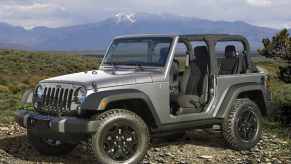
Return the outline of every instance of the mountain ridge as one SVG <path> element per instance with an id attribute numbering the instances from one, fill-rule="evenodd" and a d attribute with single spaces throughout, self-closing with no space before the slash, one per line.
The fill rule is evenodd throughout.
<path id="1" fill-rule="evenodd" d="M 10 25 L 6 23 L 0 23 L 0 49 L 2 45 L 20 45 L 12 48 L 26 47 L 24 49 L 32 50 L 65 51 L 96 50 L 105 49 L 108 44 L 113 37 L 119 35 L 149 33 L 156 34 L 160 33 L 165 34 L 202 34 L 211 33 L 216 34 L 221 33 L 234 34 L 238 34 L 246 36 L 250 42 L 253 49 L 258 49 L 261 45 L 261 40 L 266 37 L 270 37 L 275 34 L 279 30 L 266 27 L 255 26 L 242 21 L 213 21 L 204 19 L 166 14 L 130 13 L 118 13 L 113 16 L 98 22 L 55 28 L 41 27 L 37 27 L 30 29 L 26 29 L 22 27 Z"/>

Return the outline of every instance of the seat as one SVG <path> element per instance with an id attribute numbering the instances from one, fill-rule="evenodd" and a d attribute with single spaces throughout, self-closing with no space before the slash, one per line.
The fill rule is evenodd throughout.
<path id="1" fill-rule="evenodd" d="M 225 75 L 238 74 L 245 73 L 246 69 L 246 66 L 244 58 L 242 55 L 237 55 L 237 52 L 235 46 L 231 45 L 227 45 L 225 49 L 225 59 L 222 61 L 219 73 L 221 75 Z"/>
<path id="2" fill-rule="evenodd" d="M 205 96 L 207 92 L 208 94 L 208 75 L 209 61 L 210 63 L 209 57 L 208 50 L 206 46 L 199 46 L 194 49 L 195 59 L 190 61 L 189 66 L 185 71 L 181 82 L 181 94 L 177 99 L 178 104 L 180 108 L 177 113 L 178 114 L 195 113 L 201 112 L 205 103 L 207 98 Z"/>
<path id="3" fill-rule="evenodd" d="M 197 92 L 198 92 L 198 96 L 205 96 L 208 90 L 208 83 L 209 73 L 210 57 L 208 52 L 208 48 L 205 46 L 199 46 L 194 49 L 194 51 L 196 58 L 196 63 L 199 68 L 201 72 L 201 73 L 198 85 Z"/>
<path id="4" fill-rule="evenodd" d="M 175 100 L 177 97 L 179 93 L 179 87 L 180 83 L 179 74 L 179 64 L 178 60 L 174 59 L 170 69 L 170 80 L 169 78 L 170 86 L 170 93 L 171 101 L 175 101 Z"/>
<path id="5" fill-rule="evenodd" d="M 177 98 L 177 96 L 179 93 L 179 62 L 175 59 L 174 59 L 170 69 L 170 76 L 169 80 L 170 84 L 170 100 L 172 101 Z M 169 48 L 164 47 L 166 48 L 160 48 L 160 55 L 159 62 L 161 65 L 165 65 L 166 63 L 168 58 Z"/>

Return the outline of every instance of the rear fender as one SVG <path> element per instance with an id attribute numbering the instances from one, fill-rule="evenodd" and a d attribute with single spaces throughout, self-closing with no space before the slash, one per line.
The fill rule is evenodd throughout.
<path id="1" fill-rule="evenodd" d="M 230 88 L 225 96 L 223 101 L 217 113 L 216 117 L 219 118 L 225 118 L 231 109 L 232 106 L 234 102 L 239 96 L 242 93 L 252 91 L 258 91 L 262 92 L 263 97 L 260 99 L 265 102 L 264 103 L 265 105 L 266 98 L 264 97 L 266 90 L 264 86 L 263 85 L 253 84 L 242 84 L 240 85 L 236 85 Z"/>

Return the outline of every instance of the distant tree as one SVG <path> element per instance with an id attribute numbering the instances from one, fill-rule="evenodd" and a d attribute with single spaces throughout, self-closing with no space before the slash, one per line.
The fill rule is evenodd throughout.
<path id="1" fill-rule="evenodd" d="M 287 29 L 284 29 L 278 33 L 275 38 L 276 38 L 276 42 L 274 43 L 276 43 L 275 48 L 277 50 L 276 52 L 278 57 L 287 58 L 287 56 L 289 45 L 289 34 Z"/>
<path id="2" fill-rule="evenodd" d="M 259 54 L 263 55 L 261 56 L 269 57 L 273 57 L 273 55 L 272 51 L 273 47 L 272 43 L 269 38 L 264 38 L 262 41 L 264 47 L 265 48 L 261 49 L 258 50 Z"/>
<path id="3" fill-rule="evenodd" d="M 278 33 L 274 36 L 273 36 L 271 41 L 269 38 L 264 38 L 262 41 L 264 47 L 263 48 L 258 50 L 259 54 L 260 54 L 267 57 L 279 57 L 285 59 L 290 59 L 291 57 L 291 38 L 287 29 L 284 29 Z"/>
<path id="4" fill-rule="evenodd" d="M 289 39 L 289 43 L 288 46 L 289 44 L 288 48 L 287 59 L 290 64 L 291 62 L 291 36 Z"/>

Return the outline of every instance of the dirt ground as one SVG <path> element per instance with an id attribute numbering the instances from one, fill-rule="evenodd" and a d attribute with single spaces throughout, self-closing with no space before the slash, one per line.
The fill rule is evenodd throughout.
<path id="1" fill-rule="evenodd" d="M 288 145 L 287 141 L 278 137 L 270 132 L 264 132 L 262 139 L 257 146 L 250 151 L 241 151 L 241 152 L 232 150 L 227 147 L 224 142 L 220 132 L 207 131 L 201 130 L 196 130 L 187 133 L 184 137 L 172 142 L 167 142 L 161 139 L 156 139 L 152 142 L 152 146 L 142 163 L 148 164 L 169 163 L 185 164 L 200 163 L 242 163 L 268 163 L 272 164 L 291 163 L 291 149 Z M 15 124 L 0 126 L 0 163 L 18 164 L 23 163 L 79 163 L 83 164 L 88 163 L 92 164 L 96 162 L 92 154 L 89 150 L 88 145 L 84 143 L 78 146 L 73 152 L 66 156 L 62 157 L 51 157 L 43 156 L 34 150 L 27 140 L 26 135 L 26 131 Z"/>

